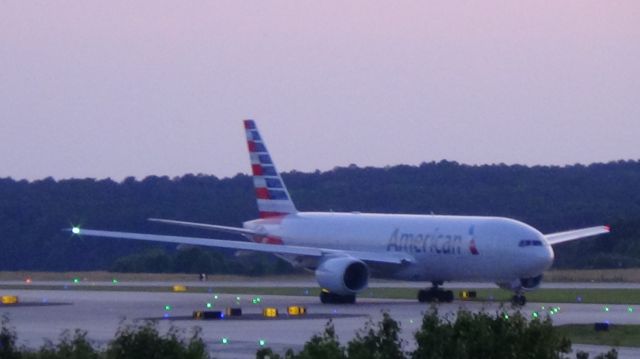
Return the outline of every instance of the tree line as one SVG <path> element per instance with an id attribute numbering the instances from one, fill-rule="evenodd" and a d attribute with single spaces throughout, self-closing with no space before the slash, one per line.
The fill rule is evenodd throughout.
<path id="1" fill-rule="evenodd" d="M 152 176 L 141 179 L 130 177 L 118 182 L 110 179 L 22 180 L 0 178 L 0 270 L 33 270 L 70 271 L 74 270 L 167 271 L 252 274 L 287 273 L 292 269 L 273 256 L 259 255 L 251 257 L 235 256 L 232 251 L 182 247 L 125 240 L 76 237 L 60 229 L 77 225 L 89 228 L 234 239 L 232 235 L 147 222 L 147 218 L 154 217 L 236 226 L 258 216 L 251 176 L 240 174 L 227 179 L 198 173 L 173 178 Z M 299 211 L 357 211 L 361 212 L 508 216 L 529 223 L 545 233 L 602 224 L 611 224 L 614 230 L 610 236 L 564 244 L 556 247 L 556 268 L 612 268 L 640 266 L 640 188 L 640 161 L 622 161 L 589 165 L 553 166 L 490 165 L 474 166 L 442 160 L 414 166 L 404 165 L 380 168 L 349 166 L 322 172 L 303 173 L 295 171 L 282 174 Z"/>

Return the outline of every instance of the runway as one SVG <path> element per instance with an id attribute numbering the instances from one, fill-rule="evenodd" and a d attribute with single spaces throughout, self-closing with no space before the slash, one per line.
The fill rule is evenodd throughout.
<path id="1" fill-rule="evenodd" d="M 260 303 L 254 304 L 254 296 L 226 294 L 216 294 L 214 289 L 208 293 L 132 292 L 66 290 L 0 290 L 4 294 L 18 295 L 22 304 L 18 306 L 0 306 L 0 313 L 8 315 L 12 326 L 16 328 L 20 343 L 37 349 L 46 339 L 56 341 L 63 330 L 79 328 L 88 331 L 88 337 L 98 344 L 104 344 L 113 338 L 116 330 L 123 320 L 160 319 L 160 328 L 166 330 L 171 324 L 187 331 L 195 326 L 202 327 L 202 336 L 206 341 L 213 355 L 220 358 L 254 358 L 261 341 L 278 352 L 291 348 L 298 350 L 312 335 L 322 331 L 327 321 L 331 318 L 342 343 L 348 342 L 369 318 L 378 321 L 383 310 L 401 323 L 404 339 L 409 343 L 413 342 L 413 334 L 420 326 L 423 312 L 429 306 L 412 300 L 394 300 L 359 298 L 357 305 L 322 305 L 316 296 L 285 297 L 281 296 L 260 296 Z M 530 303 L 522 311 L 528 317 L 535 311 L 542 315 L 552 307 L 561 308 L 552 317 L 555 324 L 582 323 L 589 324 L 606 320 L 614 324 L 640 324 L 640 309 L 622 305 L 574 304 L 544 304 Z M 241 320 L 229 318 L 223 320 L 199 321 L 188 319 L 194 310 L 223 310 L 228 306 L 241 307 L 246 318 Z M 277 319 L 265 319 L 260 316 L 264 307 L 277 307 L 282 313 L 288 305 L 302 305 L 308 308 L 309 317 Z M 457 302 L 439 305 L 439 313 L 455 312 L 460 307 L 475 311 L 483 309 L 492 313 L 501 309 L 499 303 Z M 620 358 L 640 357 L 640 350 L 620 348 Z M 607 351 L 607 347 L 596 347 L 592 353 Z M 595 347 L 574 345 L 574 349 L 591 349 Z M 222 343 L 223 338 L 227 338 L 227 344 Z M 409 344 L 405 349 L 413 349 Z"/>
<path id="2" fill-rule="evenodd" d="M 261 287 L 280 288 L 285 287 L 314 288 L 318 286 L 314 278 L 309 279 L 290 279 L 278 280 L 268 279 L 264 280 L 256 279 L 235 280 L 185 281 L 131 281 L 121 282 L 122 285 L 143 287 L 162 286 L 171 286 L 178 283 L 191 287 Z M 640 289 L 640 283 L 618 282 L 542 282 L 540 289 Z M 412 288 L 419 289 L 431 287 L 431 282 L 371 280 L 368 287 L 373 288 L 389 287 L 398 288 Z M 496 284 L 484 282 L 447 282 L 445 287 L 449 289 L 463 289 L 474 288 L 478 289 L 499 288 Z M 53 285 L 63 287 L 73 285 L 72 281 L 31 281 L 32 286 Z M 79 278 L 82 285 L 97 286 L 109 286 L 114 284 L 110 281 L 99 281 L 88 278 Z M 26 281 L 8 280 L 0 281 L 0 287 L 9 286 L 24 285 Z"/>

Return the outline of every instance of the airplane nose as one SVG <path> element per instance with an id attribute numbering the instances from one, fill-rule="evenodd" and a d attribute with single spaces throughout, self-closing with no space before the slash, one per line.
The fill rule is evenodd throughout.
<path id="1" fill-rule="evenodd" d="M 531 253 L 529 260 L 523 262 L 524 266 L 526 269 L 525 271 L 530 275 L 538 275 L 550 268 L 552 266 L 554 259 L 554 252 L 552 247 L 548 245 L 544 245 L 546 246 L 538 247 L 536 251 Z"/>
<path id="2" fill-rule="evenodd" d="M 543 257 L 542 261 L 544 262 L 545 268 L 546 269 L 550 268 L 552 266 L 555 256 L 553 248 L 549 245 L 544 246 L 545 252 L 542 257 Z"/>

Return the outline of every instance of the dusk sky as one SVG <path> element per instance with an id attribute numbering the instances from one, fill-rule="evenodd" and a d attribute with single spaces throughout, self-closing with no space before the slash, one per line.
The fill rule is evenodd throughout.
<path id="1" fill-rule="evenodd" d="M 4 0 L 0 4 L 0 176 L 18 179 L 108 177 L 119 180 L 127 176 L 209 174 L 221 177 L 250 172 L 242 119 L 254 117 L 279 170 L 314 171 L 355 164 L 359 166 L 413 165 L 445 159 L 470 164 L 506 163 L 563 165 L 640 158 L 640 1 L 209 1 L 42 1 Z"/>

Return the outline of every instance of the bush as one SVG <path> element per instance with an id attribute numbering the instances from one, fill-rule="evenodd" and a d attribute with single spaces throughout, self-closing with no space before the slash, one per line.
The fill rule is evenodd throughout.
<path id="1" fill-rule="evenodd" d="M 87 338 L 87 332 L 82 330 L 76 329 L 72 336 L 69 330 L 65 330 L 60 337 L 60 342 L 56 345 L 50 342 L 46 343 L 39 351 L 31 352 L 23 350 L 22 358 L 27 359 L 99 359 L 100 355 L 96 349 L 94 349 L 91 343 Z"/>
<path id="2" fill-rule="evenodd" d="M 315 335 L 305 344 L 303 350 L 296 354 L 290 348 L 284 355 L 285 359 L 347 358 L 352 359 L 376 358 L 402 359 L 406 358 L 421 359 L 522 358 L 549 359 L 561 358 L 572 349 L 570 341 L 559 334 L 552 325 L 550 318 L 527 320 L 520 312 L 510 315 L 498 312 L 494 316 L 485 312 L 473 313 L 462 309 L 455 313 L 441 318 L 435 306 L 425 313 L 421 327 L 415 334 L 416 349 L 409 353 L 403 351 L 404 341 L 400 338 L 401 326 L 387 312 L 382 312 L 382 320 L 378 323 L 368 322 L 344 348 L 336 336 L 333 323 L 329 321 L 323 333 Z M 268 347 L 257 352 L 257 359 L 280 359 L 284 358 Z M 606 355 L 607 359 L 614 358 Z"/>
<path id="3" fill-rule="evenodd" d="M 63 332 L 57 345 L 49 342 L 36 351 L 16 347 L 16 334 L 14 329 L 10 327 L 7 318 L 3 317 L 1 321 L 0 336 L 0 359 L 136 359 L 141 358 L 150 359 L 173 358 L 196 359 L 207 359 L 209 355 L 205 344 L 200 335 L 200 329 L 196 327 L 188 340 L 183 339 L 183 332 L 172 326 L 164 336 L 159 333 L 156 323 L 149 321 L 142 324 L 135 324 L 121 325 L 117 332 L 115 337 L 107 346 L 105 350 L 97 350 L 87 338 L 87 332 L 80 330 L 75 330 L 72 335 L 70 331 Z"/>
<path id="4" fill-rule="evenodd" d="M 454 320 L 449 317 L 441 318 L 436 308 L 432 307 L 424 316 L 421 328 L 415 335 L 417 348 L 412 354 L 413 359 L 455 359 L 478 358 L 562 358 L 564 353 L 568 353 L 571 348 L 571 343 L 567 338 L 560 336 L 553 327 L 550 318 L 528 320 L 519 312 L 509 315 L 505 313 L 498 313 L 491 315 L 485 312 L 474 313 L 464 310 L 459 310 Z"/>
<path id="5" fill-rule="evenodd" d="M 403 341 L 400 337 L 400 325 L 397 321 L 393 320 L 387 312 L 383 312 L 383 319 L 376 325 L 370 320 L 366 323 L 365 328 L 358 332 L 353 340 L 349 342 L 347 348 L 348 358 L 353 359 L 381 359 L 385 358 L 392 359 L 400 359 L 405 358 L 405 354 L 402 349 L 403 345 Z"/>
<path id="6" fill-rule="evenodd" d="M 181 331 L 175 327 L 171 327 L 165 336 L 160 335 L 158 331 L 156 322 L 148 321 L 143 324 L 136 325 L 132 324 L 127 325 L 123 325 L 118 329 L 115 339 L 109 344 L 105 354 L 107 359 L 144 358 L 148 359 L 175 358 L 196 359 L 209 357 L 204 341 L 200 337 L 201 330 L 198 328 L 193 329 L 193 334 L 187 342 L 181 338 Z"/>
<path id="7" fill-rule="evenodd" d="M 2 316 L 0 320 L 0 358 L 7 359 L 17 359 L 21 358 L 20 352 L 16 347 L 16 334 L 14 329 L 9 327 L 9 321 L 6 316 Z"/>

